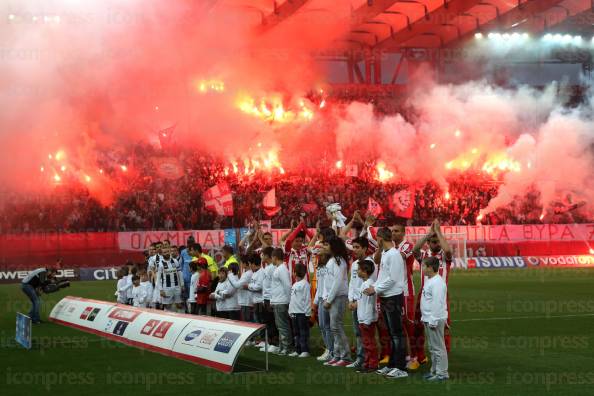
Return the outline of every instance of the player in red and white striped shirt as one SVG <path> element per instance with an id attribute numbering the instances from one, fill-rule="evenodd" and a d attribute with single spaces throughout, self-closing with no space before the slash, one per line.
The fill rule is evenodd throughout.
<path id="1" fill-rule="evenodd" d="M 306 245 L 304 244 L 306 235 L 310 239 L 314 238 L 314 232 L 309 231 L 303 220 L 302 220 L 294 230 L 292 230 L 286 238 L 284 245 L 285 259 L 285 264 L 287 265 L 292 283 L 296 281 L 293 277 L 294 268 L 299 264 L 303 264 L 305 268 L 309 268 L 310 254 Z M 309 283 L 309 269 L 306 273 L 306 278 Z"/>
<path id="2" fill-rule="evenodd" d="M 432 225 L 429 233 L 418 241 L 413 248 L 413 255 L 420 264 L 425 257 L 436 257 L 440 260 L 439 274 L 448 285 L 449 276 L 452 263 L 453 252 L 450 246 L 441 232 L 439 221 L 435 220 Z M 414 348 L 416 355 L 411 356 L 421 364 L 427 361 L 424 351 L 425 344 L 424 329 L 421 319 L 420 306 L 421 295 L 425 279 L 421 265 L 421 286 L 417 300 L 415 312 L 414 344 Z M 447 351 L 450 352 L 450 333 L 449 329 L 450 325 L 449 296 L 449 288 L 446 297 L 448 315 L 444 337 Z M 430 246 L 428 251 L 421 250 L 426 243 Z"/>
<path id="3" fill-rule="evenodd" d="M 398 224 L 391 227 L 393 245 L 400 251 L 405 263 L 406 271 L 406 287 L 404 295 L 404 305 L 403 326 L 407 339 L 407 347 L 409 358 L 407 366 L 408 370 L 414 370 L 418 368 L 419 364 L 412 356 L 416 356 L 418 354 L 413 350 L 415 345 L 414 334 L 415 296 L 413 278 L 413 267 L 415 259 L 413 253 L 413 245 L 405 239 L 405 234 L 406 230 L 404 224 Z"/>

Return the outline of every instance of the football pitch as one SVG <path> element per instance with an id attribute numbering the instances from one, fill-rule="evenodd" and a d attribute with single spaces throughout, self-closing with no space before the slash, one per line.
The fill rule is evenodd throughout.
<path id="1" fill-rule="evenodd" d="M 450 307 L 452 315 L 452 350 L 450 354 L 450 380 L 443 383 L 425 383 L 421 376 L 429 369 L 425 366 L 405 379 L 391 380 L 375 374 L 357 374 L 351 369 L 324 366 L 313 358 L 302 359 L 270 355 L 270 372 L 256 372 L 252 367 L 264 368 L 265 354 L 247 346 L 240 356 L 238 373 L 228 375 L 183 361 L 127 346 L 76 330 L 47 322 L 47 316 L 56 302 L 66 294 L 113 302 L 115 281 L 74 282 L 70 288 L 42 297 L 42 325 L 33 327 L 34 348 L 28 352 L 14 342 L 16 311 L 28 313 L 29 303 L 17 284 L 0 286 L 0 303 L 3 307 L 0 321 L 2 374 L 0 382 L 2 395 L 48 394 L 63 395 L 149 394 L 262 395 L 286 396 L 307 394 L 328 396 L 349 393 L 365 395 L 413 395 L 450 392 L 454 395 L 594 395 L 594 269 L 546 269 L 511 269 L 455 271 L 450 278 Z M 319 355 L 321 348 L 319 331 L 314 327 L 310 342 L 314 356 Z M 352 343 L 350 313 L 344 321 Z"/>

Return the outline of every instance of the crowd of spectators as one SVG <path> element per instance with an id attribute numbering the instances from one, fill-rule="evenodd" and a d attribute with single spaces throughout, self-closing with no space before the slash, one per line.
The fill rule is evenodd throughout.
<path id="1" fill-rule="evenodd" d="M 274 187 L 280 211 L 270 219 L 274 228 L 287 228 L 292 220 L 303 216 L 310 227 L 314 226 L 317 220 L 325 217 L 325 204 L 339 202 L 346 216 L 350 216 L 356 210 L 366 212 L 369 196 L 382 205 L 383 213 L 379 220 L 388 223 L 402 221 L 412 225 L 426 225 L 436 218 L 446 225 L 476 224 L 478 214 L 498 192 L 499 184 L 479 174 L 459 174 L 448 181 L 448 197 L 442 186 L 432 182 L 415 185 L 414 208 L 412 219 L 396 219 L 388 206 L 390 194 L 409 187 L 405 181 L 392 180 L 387 182 L 378 182 L 373 161 L 358 164 L 358 177 L 346 176 L 344 169 L 337 169 L 333 166 L 303 168 L 297 173 L 266 172 L 259 171 L 252 175 L 245 175 L 241 168 L 236 175 L 230 165 L 207 154 L 188 151 L 176 153 L 176 159 L 183 170 L 183 175 L 176 179 L 161 177 L 156 171 L 154 163 L 146 159 L 160 155 L 158 150 L 147 144 L 139 144 L 125 155 L 130 172 L 117 172 L 117 167 L 104 163 L 105 171 L 112 179 L 113 196 L 107 202 L 98 200 L 83 184 L 66 182 L 53 188 L 53 192 L 38 195 L 3 192 L 0 214 L 0 233 L 20 233 L 44 231 L 74 232 L 97 231 L 212 229 L 243 226 L 253 218 L 266 219 L 262 204 L 263 196 Z M 542 222 L 538 193 L 531 193 L 507 206 L 487 215 L 480 221 L 484 224 L 524 224 Z M 219 216 L 204 207 L 203 192 L 210 187 L 225 180 L 233 191 L 234 217 Z M 553 223 L 588 222 L 589 218 L 581 210 L 548 215 L 544 221 Z"/>

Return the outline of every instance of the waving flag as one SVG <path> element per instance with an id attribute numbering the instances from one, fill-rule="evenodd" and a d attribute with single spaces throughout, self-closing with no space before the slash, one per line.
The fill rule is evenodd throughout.
<path id="1" fill-rule="evenodd" d="M 219 215 L 228 216 L 233 216 L 233 202 L 231 190 L 226 182 L 222 182 L 212 187 L 204 192 L 203 197 L 206 209 L 214 211 Z"/>
<path id="2" fill-rule="evenodd" d="M 390 197 L 389 202 L 389 206 L 393 213 L 398 217 L 406 218 L 410 219 L 413 215 L 414 205 L 414 191 L 412 187 L 397 191 Z"/>
<path id="3" fill-rule="evenodd" d="M 383 210 L 381 206 L 377 201 L 370 197 L 369 196 L 368 205 L 368 212 L 377 218 L 381 214 L 383 213 Z"/>
<path id="4" fill-rule="evenodd" d="M 263 207 L 264 211 L 269 218 L 275 215 L 280 212 L 281 208 L 277 204 L 275 193 L 275 188 L 273 188 L 267 192 L 263 199 Z"/>
<path id="5" fill-rule="evenodd" d="M 173 126 L 163 129 L 158 132 L 159 139 L 162 150 L 166 150 L 164 151 L 171 150 L 173 147 L 173 142 L 172 138 L 174 131 L 176 127 L 176 123 Z"/>

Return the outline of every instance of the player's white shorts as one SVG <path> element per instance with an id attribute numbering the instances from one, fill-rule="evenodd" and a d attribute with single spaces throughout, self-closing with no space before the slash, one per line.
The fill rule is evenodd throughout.
<path id="1" fill-rule="evenodd" d="M 161 300 L 160 291 L 155 288 L 154 288 L 152 297 L 151 301 L 153 304 L 157 304 L 161 303 Z"/>
<path id="2" fill-rule="evenodd" d="M 173 304 L 181 303 L 182 302 L 181 293 L 181 289 L 177 288 L 175 289 L 164 289 L 165 295 L 166 296 L 160 296 L 161 303 L 166 305 Z"/>

